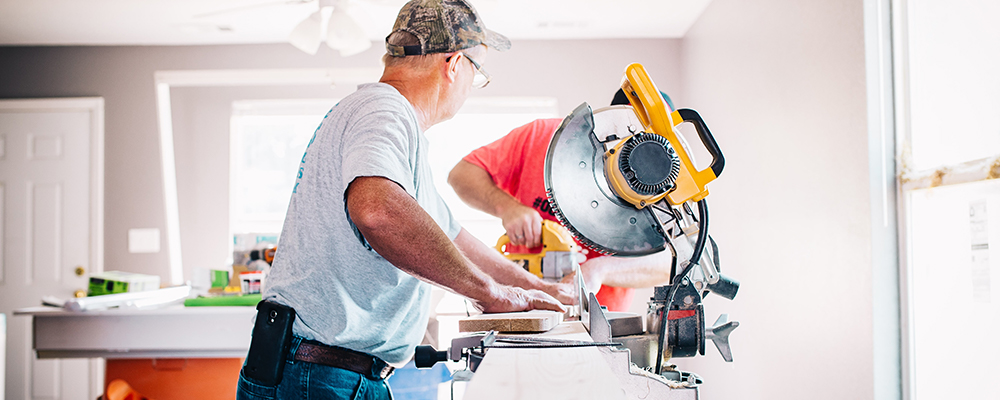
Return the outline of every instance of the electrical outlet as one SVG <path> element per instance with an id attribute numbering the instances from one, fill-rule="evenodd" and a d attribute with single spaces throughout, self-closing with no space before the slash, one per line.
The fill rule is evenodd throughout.
<path id="1" fill-rule="evenodd" d="M 160 231 L 156 228 L 145 228 L 143 229 L 129 229 L 128 234 L 128 245 L 130 253 L 156 253 L 160 251 Z"/>

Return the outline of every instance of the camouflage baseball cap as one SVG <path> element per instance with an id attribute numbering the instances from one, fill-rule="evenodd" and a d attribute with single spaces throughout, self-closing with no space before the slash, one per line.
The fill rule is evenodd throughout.
<path id="1" fill-rule="evenodd" d="M 487 29 L 473 6 L 465 0 L 412 0 L 403 6 L 398 15 L 392 31 L 386 38 L 386 48 L 389 55 L 396 57 L 453 52 L 483 44 L 498 51 L 504 51 L 510 48 L 510 42 L 507 37 Z M 389 44 L 389 37 L 398 32 L 407 32 L 414 35 L 420 41 L 419 45 L 405 46 Z"/>

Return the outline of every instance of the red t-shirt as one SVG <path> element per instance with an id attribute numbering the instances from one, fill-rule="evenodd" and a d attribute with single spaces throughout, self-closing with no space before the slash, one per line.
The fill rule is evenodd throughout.
<path id="1" fill-rule="evenodd" d="M 517 128 L 498 140 L 480 148 L 467 155 L 464 160 L 482 168 L 490 175 L 497 186 L 511 195 L 523 204 L 527 205 L 538 211 L 542 218 L 558 222 L 551 209 L 545 192 L 544 179 L 544 166 L 548 145 L 562 120 L 557 118 L 551 119 L 539 119 Z M 632 301 L 633 289 L 605 286 L 596 294 L 598 301 L 612 311 L 627 311 Z M 595 251 L 589 250 L 577 241 L 588 260 L 602 255 Z M 529 252 L 521 246 L 512 246 L 510 252 Z"/>

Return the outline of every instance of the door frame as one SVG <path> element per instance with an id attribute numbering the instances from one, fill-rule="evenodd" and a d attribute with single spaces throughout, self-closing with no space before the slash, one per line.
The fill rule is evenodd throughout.
<path id="1" fill-rule="evenodd" d="M 15 99 L 0 99 L 0 111 L 14 110 L 28 112 L 68 111 L 84 111 L 90 114 L 90 156 L 89 174 L 90 178 L 89 243 L 89 269 L 91 273 L 104 271 L 104 139 L 105 135 L 104 114 L 104 99 L 100 97 L 68 97 L 64 98 Z M 99 358 L 89 359 L 90 371 L 89 375 L 91 398 L 102 395 L 104 391 L 104 360 Z M 0 262 L 2 262 L 4 249 L 0 248 Z"/>

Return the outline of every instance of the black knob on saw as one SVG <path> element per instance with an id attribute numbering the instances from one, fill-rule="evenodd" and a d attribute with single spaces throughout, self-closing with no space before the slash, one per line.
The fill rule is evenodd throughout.
<path id="1" fill-rule="evenodd" d="M 417 368 L 429 368 L 440 361 L 445 361 L 448 359 L 448 355 L 447 351 L 437 351 L 434 347 L 427 345 L 418 345 L 415 350 L 414 363 Z"/>

